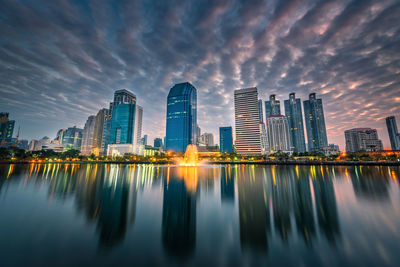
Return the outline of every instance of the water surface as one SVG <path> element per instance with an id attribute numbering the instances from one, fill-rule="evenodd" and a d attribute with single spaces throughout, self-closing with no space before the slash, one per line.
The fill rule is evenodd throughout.
<path id="1" fill-rule="evenodd" d="M 400 266 L 400 208 L 399 167 L 278 166 L 241 165 L 186 167 L 147 165 L 91 164 L 50 164 L 10 165 L 2 164 L 0 168 L 0 266 L 31 265 L 120 265 L 139 266 L 143 265 L 192 266 L 266 266 Z"/>

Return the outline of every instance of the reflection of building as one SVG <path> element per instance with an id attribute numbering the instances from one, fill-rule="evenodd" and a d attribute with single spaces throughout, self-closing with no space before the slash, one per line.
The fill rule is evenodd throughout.
<path id="1" fill-rule="evenodd" d="M 220 152 L 223 153 L 233 153 L 233 142 L 232 131 L 232 127 L 221 127 L 219 128 L 220 144 Z"/>
<path id="2" fill-rule="evenodd" d="M 168 253 L 178 257 L 183 257 L 188 256 L 194 251 L 196 235 L 196 196 L 187 190 L 184 179 L 178 178 L 176 173 L 178 170 L 174 168 L 171 169 L 171 174 L 164 183 L 163 209 L 162 222 L 162 238 L 164 247 Z"/>
<path id="3" fill-rule="evenodd" d="M 226 167 L 221 167 L 220 181 L 221 185 L 221 201 L 226 202 L 233 202 L 234 200 L 235 193 L 234 178 L 234 173 L 230 167 L 228 166 L 224 166 Z"/>
<path id="4" fill-rule="evenodd" d="M 382 170 L 380 170 L 375 167 L 369 168 L 371 167 L 354 166 L 349 173 L 350 173 L 355 195 L 360 198 L 365 198 L 373 200 L 389 200 L 389 183 L 388 176 L 382 173 Z"/>
<path id="5" fill-rule="evenodd" d="M 400 150 L 400 135 L 398 131 L 396 120 L 394 116 L 391 116 L 386 118 L 386 123 L 389 137 L 392 150 Z"/>
<path id="6" fill-rule="evenodd" d="M 239 206 L 240 236 L 242 249 L 247 250 L 245 249 L 266 251 L 268 246 L 267 241 L 267 227 L 269 220 L 264 195 L 263 180 L 256 176 L 254 170 L 246 169 L 242 171 L 238 171 L 243 175 L 237 178 Z"/>
<path id="7" fill-rule="evenodd" d="M 301 106 L 301 102 L 300 98 L 295 98 L 295 93 L 289 94 L 289 99 L 284 101 L 285 113 L 288 120 L 289 129 L 290 135 L 291 146 L 291 150 L 295 152 L 306 152 L 305 141 L 303 122 L 303 118 Z"/>
<path id="8" fill-rule="evenodd" d="M 318 176 L 313 181 L 313 186 L 315 197 L 315 205 L 316 207 L 319 226 L 321 233 L 324 234 L 328 241 L 334 242 L 336 237 L 339 233 L 339 221 L 336 201 L 334 187 L 332 179 L 328 176 L 330 172 L 325 172 L 322 168 L 319 171 L 317 167 L 316 175 Z M 311 166 L 311 168 L 315 168 L 315 166 Z"/>
<path id="9" fill-rule="evenodd" d="M 175 84 L 170 90 L 167 101 L 166 135 L 166 149 L 176 152 L 184 152 L 189 144 L 196 144 L 197 140 L 197 92 L 195 87 L 187 82 L 185 83 Z"/>
<path id="10" fill-rule="evenodd" d="M 238 154 L 247 155 L 257 155 L 261 154 L 261 149 L 259 123 L 258 96 L 257 88 L 256 87 L 252 88 L 240 89 L 234 91 L 235 120 L 236 144 L 236 150 Z"/>
<path id="11" fill-rule="evenodd" d="M 323 108 L 322 99 L 317 99 L 315 93 L 311 93 L 309 96 L 309 100 L 305 100 L 303 103 L 304 107 L 304 113 L 306 125 L 308 147 L 308 151 L 319 151 L 324 147 L 328 146 L 327 134 L 326 130 L 324 114 Z"/>
<path id="12" fill-rule="evenodd" d="M 351 152 L 349 153 L 361 151 L 374 152 L 378 152 L 383 150 L 382 141 L 378 138 L 378 134 L 376 129 L 366 128 L 357 128 L 353 129 L 347 130 L 345 132 L 346 148 L 346 152 Z"/>

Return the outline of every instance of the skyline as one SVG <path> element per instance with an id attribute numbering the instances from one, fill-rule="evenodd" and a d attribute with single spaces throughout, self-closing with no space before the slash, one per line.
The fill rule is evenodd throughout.
<path id="1" fill-rule="evenodd" d="M 0 32 L 3 38 L 0 42 L 0 87 L 2 112 L 10 112 L 10 119 L 17 121 L 15 127 L 21 126 L 21 139 L 39 139 L 46 135 L 53 139 L 59 129 L 75 126 L 82 128 L 89 115 L 96 115 L 99 109 L 107 107 L 115 90 L 126 88 L 137 96 L 143 107 L 143 134 L 148 134 L 151 139 L 165 136 L 166 99 L 170 88 L 176 83 L 190 81 L 198 90 L 198 123 L 203 132 L 212 132 L 217 141 L 220 126 L 234 126 L 233 93 L 235 89 L 257 86 L 260 100 L 266 101 L 272 93 L 283 103 L 293 91 L 303 101 L 314 91 L 323 101 L 329 143 L 339 144 L 344 151 L 344 130 L 362 127 L 376 128 L 385 148 L 391 148 L 384 118 L 393 115 L 398 118 L 400 111 L 400 45 L 400 3 L 396 1 L 290 1 L 263 2 L 265 1 L 218 1 L 214 4 L 204 5 L 195 3 L 170 5 L 163 3 L 153 6 L 140 3 L 108 4 L 88 1 L 87 5 L 73 1 L 52 1 L 44 6 L 41 1 L 26 1 L 20 4 L 13 1 L 0 1 L 4 8 L 0 12 Z"/>

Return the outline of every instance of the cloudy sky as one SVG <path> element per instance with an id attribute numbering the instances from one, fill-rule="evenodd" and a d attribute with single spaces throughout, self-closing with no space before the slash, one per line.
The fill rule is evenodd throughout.
<path id="1" fill-rule="evenodd" d="M 286 0 L 223 0 L 213 1 L 193 0 L 143 1 L 13 0 L 0 0 L 0 111 L 8 111 L 21 127 L 22 138 L 54 137 L 58 129 L 75 125 L 83 127 L 86 119 L 111 101 L 115 89 L 127 88 L 137 95 L 138 103 L 144 107 L 144 131 L 151 139 L 165 136 L 166 99 L 169 89 L 177 82 L 190 81 L 198 89 L 198 122 L 203 131 L 214 133 L 217 140 L 219 126 L 233 125 L 233 90 L 239 88 L 257 86 L 260 99 L 266 100 L 270 94 L 275 94 L 283 101 L 291 91 L 304 100 L 313 92 L 323 99 L 329 142 L 344 145 L 344 130 L 355 127 L 377 127 L 386 148 L 390 146 L 384 121 L 385 116 L 394 115 L 400 120 L 400 0 Z"/>

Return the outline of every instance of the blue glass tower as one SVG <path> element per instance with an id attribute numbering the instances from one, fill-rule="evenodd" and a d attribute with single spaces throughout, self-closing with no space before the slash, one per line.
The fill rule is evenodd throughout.
<path id="1" fill-rule="evenodd" d="M 269 101 L 265 101 L 265 107 L 266 119 L 268 119 L 268 117 L 276 115 L 281 115 L 280 102 L 279 100 L 276 100 L 276 95 L 272 94 L 269 98 Z"/>
<path id="2" fill-rule="evenodd" d="M 220 152 L 223 153 L 233 153 L 233 144 L 232 131 L 232 127 L 221 127 L 219 128 L 220 144 Z"/>
<path id="3" fill-rule="evenodd" d="M 110 144 L 133 144 L 134 125 L 135 115 L 135 104 L 120 104 L 113 107 L 112 117 L 111 121 L 110 138 Z"/>
<path id="4" fill-rule="evenodd" d="M 327 135 L 324 116 L 323 108 L 322 99 L 317 99 L 315 93 L 311 93 L 309 96 L 309 100 L 303 101 L 304 109 L 304 113 L 306 125 L 308 144 L 309 151 L 321 151 L 323 147 L 328 147 Z"/>
<path id="5" fill-rule="evenodd" d="M 197 92 L 195 87 L 186 81 L 185 83 L 175 84 L 171 89 L 168 95 L 167 104 L 166 133 L 166 149 L 176 152 L 184 152 L 189 144 L 196 144 L 197 116 Z"/>
<path id="6" fill-rule="evenodd" d="M 289 99 L 284 101 L 285 114 L 288 120 L 290 136 L 290 145 L 291 151 L 298 152 L 306 152 L 305 140 L 303 122 L 303 118 L 301 106 L 301 102 L 300 98 L 295 98 L 295 93 L 289 94 Z"/>

